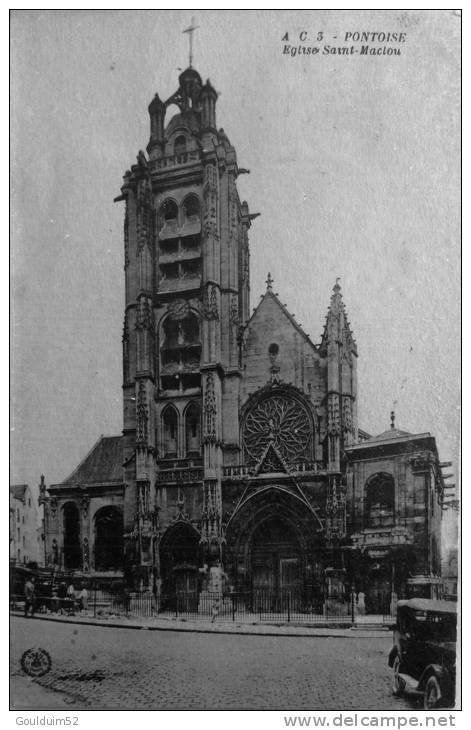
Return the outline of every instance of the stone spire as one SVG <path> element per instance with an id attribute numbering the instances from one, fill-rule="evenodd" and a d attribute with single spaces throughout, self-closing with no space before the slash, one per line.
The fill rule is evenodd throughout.
<path id="1" fill-rule="evenodd" d="M 321 342 L 321 349 L 324 349 L 328 342 L 339 341 L 343 342 L 347 349 L 357 355 L 356 344 L 353 338 L 353 334 L 351 329 L 342 295 L 341 288 L 339 282 L 341 277 L 337 277 L 333 288 Z"/>
<path id="2" fill-rule="evenodd" d="M 334 284 L 319 352 L 327 361 L 327 398 L 326 402 L 327 414 L 328 448 L 328 468 L 333 471 L 339 471 L 343 448 L 355 440 L 357 429 L 356 384 L 356 362 L 357 352 L 342 296 L 338 277 Z"/>

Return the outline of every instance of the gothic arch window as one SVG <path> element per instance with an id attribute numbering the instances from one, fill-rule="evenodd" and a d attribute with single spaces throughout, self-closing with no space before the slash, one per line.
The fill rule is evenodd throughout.
<path id="1" fill-rule="evenodd" d="M 365 527 L 374 528 L 393 526 L 395 521 L 395 511 L 394 507 L 395 497 L 395 485 L 393 476 L 386 473 L 380 473 L 371 477 L 368 481 L 365 488 L 364 523 Z"/>
<path id="2" fill-rule="evenodd" d="M 183 134 L 176 137 L 174 144 L 174 156 L 178 157 L 186 154 L 187 150 L 187 143 L 186 138 Z"/>
<path id="3" fill-rule="evenodd" d="M 194 222 L 198 221 L 200 217 L 200 212 L 201 208 L 199 198 L 195 195 L 191 194 L 185 198 L 183 204 L 183 208 L 185 220 L 189 221 Z"/>
<path id="4" fill-rule="evenodd" d="M 313 429 L 313 422 L 307 406 L 300 395 L 287 388 L 266 393 L 260 397 L 255 397 L 249 405 L 243 420 L 242 438 L 246 463 L 258 464 L 268 452 L 270 444 L 286 464 L 310 461 L 312 457 Z"/>
<path id="5" fill-rule="evenodd" d="M 176 300 L 162 326 L 161 335 L 161 382 L 163 390 L 172 390 L 180 392 L 193 388 L 200 388 L 200 377 L 199 370 L 201 349 L 199 319 L 190 309 L 188 303 L 184 300 Z"/>
<path id="6" fill-rule="evenodd" d="M 162 414 L 163 438 L 163 454 L 164 458 L 176 458 L 178 455 L 178 414 L 176 410 L 172 405 L 168 405 L 164 410 Z"/>
<path id="7" fill-rule="evenodd" d="M 168 224 L 169 223 L 176 222 L 178 218 L 178 207 L 175 201 L 171 199 L 166 199 L 163 203 L 160 209 L 160 216 L 163 221 Z"/>
<path id="8" fill-rule="evenodd" d="M 123 565 L 123 534 L 124 530 L 123 515 L 121 510 L 114 506 L 107 506 L 98 510 L 94 517 L 95 537 L 95 570 L 99 571 L 103 571 L 115 569 L 121 569 Z"/>
<path id="9" fill-rule="evenodd" d="M 64 568 L 72 570 L 81 568 L 80 522 L 80 515 L 78 507 L 74 502 L 67 502 L 63 508 L 63 539 L 64 561 Z"/>
<path id="10" fill-rule="evenodd" d="M 186 456 L 199 456 L 201 448 L 201 410 L 199 404 L 191 402 L 188 406 L 185 412 L 185 438 Z"/>

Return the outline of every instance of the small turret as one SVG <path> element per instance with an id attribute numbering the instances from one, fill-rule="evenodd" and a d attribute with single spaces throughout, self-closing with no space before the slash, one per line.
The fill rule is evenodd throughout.
<path id="1" fill-rule="evenodd" d="M 210 83 L 209 78 L 201 91 L 202 117 L 202 125 L 203 129 L 207 129 L 216 130 L 216 114 L 215 109 L 217 97 L 217 93 Z"/>
<path id="2" fill-rule="evenodd" d="M 350 326 L 342 296 L 341 287 L 337 277 L 332 293 L 319 352 L 327 360 L 327 404 L 328 426 L 328 452 L 327 459 L 331 468 L 339 468 L 342 449 L 356 439 L 357 429 L 357 418 L 356 395 L 357 391 L 356 376 L 356 367 L 357 349 Z"/>
<path id="3" fill-rule="evenodd" d="M 158 94 L 156 94 L 148 107 L 150 118 L 150 139 L 147 148 L 149 154 L 154 147 L 163 145 L 164 141 L 164 125 L 166 106 L 160 98 Z"/>

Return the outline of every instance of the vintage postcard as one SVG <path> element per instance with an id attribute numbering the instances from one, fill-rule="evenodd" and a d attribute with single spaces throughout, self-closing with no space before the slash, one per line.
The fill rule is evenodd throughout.
<path id="1" fill-rule="evenodd" d="M 281 710 L 288 725 L 301 722 L 294 713 L 416 713 L 446 708 L 450 725 L 461 704 L 460 662 L 456 658 L 459 593 L 460 224 L 461 14 L 459 10 L 331 10 L 16 10 L 11 15 L 12 122 L 10 603 L 11 609 L 11 709 L 78 710 Z"/>

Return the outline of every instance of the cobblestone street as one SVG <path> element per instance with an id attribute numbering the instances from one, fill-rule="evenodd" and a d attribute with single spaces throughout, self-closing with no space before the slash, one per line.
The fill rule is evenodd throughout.
<path id="1" fill-rule="evenodd" d="M 202 634 L 84 626 L 11 617 L 11 672 L 14 677 L 21 674 L 20 657 L 25 650 L 33 646 L 40 646 L 48 650 L 52 658 L 52 670 L 36 682 L 56 691 L 58 709 L 64 707 L 61 697 L 75 709 L 123 709 L 334 710 L 409 710 L 415 707 L 409 700 L 393 698 L 391 691 L 391 671 L 387 666 L 387 657 L 391 644 L 391 635 L 387 633 L 381 638 L 348 638 Z M 26 697 L 21 699 L 22 708 L 27 701 Z"/>

